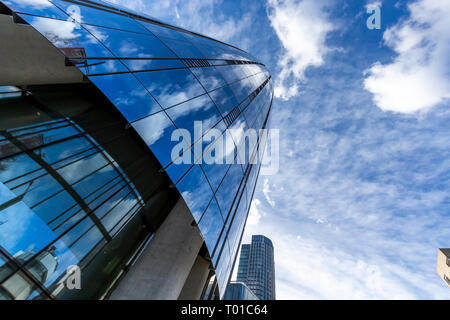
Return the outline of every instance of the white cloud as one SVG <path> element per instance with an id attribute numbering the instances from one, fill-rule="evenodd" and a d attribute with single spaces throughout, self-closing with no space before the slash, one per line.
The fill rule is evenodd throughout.
<path id="1" fill-rule="evenodd" d="M 195 0 L 189 1 L 181 0 L 159 1 L 133 0 L 126 2 L 126 6 L 135 11 L 147 13 L 159 20 L 170 23 L 207 36 L 226 42 L 235 41 L 250 23 L 251 21 L 249 14 L 244 14 L 238 19 L 214 13 L 214 9 L 221 4 L 222 0 Z M 111 2 L 119 4 L 123 3 L 123 0 L 110 0 Z"/>
<path id="2" fill-rule="evenodd" d="M 450 76 L 448 68 L 450 64 L 450 2 L 438 0 L 420 0 L 409 5 L 410 17 L 385 31 L 383 37 L 385 44 L 392 48 L 398 55 L 391 64 L 375 63 L 367 72 L 367 77 L 364 82 L 365 88 L 373 94 L 374 102 L 383 110 L 406 113 L 412 113 L 422 109 L 428 109 L 450 98 Z"/>
<path id="3" fill-rule="evenodd" d="M 380 7 L 382 6 L 382 2 L 380 1 L 369 1 L 366 5 L 365 7 L 368 9 L 374 8 L 375 7 Z"/>
<path id="4" fill-rule="evenodd" d="M 269 183 L 269 179 L 268 181 L 267 177 L 264 181 L 263 189 L 263 193 L 266 200 L 270 205 L 273 209 L 275 206 L 275 201 L 272 200 L 270 196 L 271 191 Z"/>
<path id="5" fill-rule="evenodd" d="M 52 4 L 47 0 L 17 0 L 13 1 L 5 1 L 6 6 L 7 5 L 11 5 L 13 7 L 14 4 L 16 3 L 20 5 L 29 6 L 40 9 L 52 6 Z"/>
<path id="6" fill-rule="evenodd" d="M 285 50 L 280 59 L 279 64 L 281 71 L 278 76 L 275 87 L 275 96 L 287 100 L 299 93 L 299 81 L 305 80 L 304 71 L 311 66 L 319 66 L 323 64 L 323 57 L 329 50 L 325 43 L 327 34 L 334 29 L 333 25 L 328 19 L 325 9 L 325 2 L 321 0 L 305 0 L 301 1 L 289 0 L 268 0 L 268 14 L 271 24 L 275 31 Z"/>
<path id="7" fill-rule="evenodd" d="M 403 274 L 403 278 L 398 278 L 399 273 L 406 272 L 395 265 L 381 259 L 374 258 L 360 259 L 345 251 L 328 248 L 311 239 L 299 239 L 288 234 L 277 233 L 276 235 L 270 234 L 274 243 L 276 260 L 277 285 L 278 299 L 389 299 L 414 299 L 414 294 L 410 292 L 404 281 L 408 274 Z"/>
<path id="8" fill-rule="evenodd" d="M 278 101 L 277 110 L 272 116 L 272 127 L 283 128 L 280 132 L 280 172 L 259 181 L 255 196 L 262 201 L 259 210 L 268 213 L 257 225 L 247 225 L 243 242 L 247 241 L 252 234 L 265 234 L 274 241 L 277 291 L 277 298 L 284 299 L 449 299 L 450 293 L 435 271 L 437 248 L 447 245 L 450 232 L 450 223 L 447 218 L 446 202 L 450 195 L 447 182 L 441 179 L 450 172 L 448 156 L 450 141 L 446 128 L 450 112 L 443 113 L 441 108 L 435 108 L 436 112 L 425 113 L 419 118 L 395 114 L 388 116 L 371 105 L 371 95 L 361 87 L 360 69 L 353 69 L 354 76 L 343 79 L 338 70 L 352 70 L 353 60 L 346 63 L 324 65 L 321 74 L 312 73 L 304 92 L 290 102 Z M 266 195 L 275 203 L 275 208 L 264 200 Z"/>
<path id="9" fill-rule="evenodd" d="M 253 199 L 249 212 L 248 218 L 247 220 L 247 224 L 254 225 L 258 224 L 262 216 L 262 215 L 258 207 L 262 204 L 261 203 L 260 200 L 256 199 Z"/>

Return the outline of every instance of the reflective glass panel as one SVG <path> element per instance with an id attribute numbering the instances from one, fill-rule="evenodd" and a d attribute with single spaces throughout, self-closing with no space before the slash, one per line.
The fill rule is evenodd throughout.
<path id="1" fill-rule="evenodd" d="M 215 89 L 226 85 L 225 81 L 220 74 L 217 73 L 214 68 L 208 67 L 204 68 L 190 68 L 191 72 L 195 75 L 200 82 L 202 84 L 206 91 L 211 91 Z"/>
<path id="2" fill-rule="evenodd" d="M 222 296 L 225 292 L 225 289 L 228 282 L 227 272 L 228 272 L 231 263 L 230 256 L 230 252 L 229 248 L 228 241 L 226 241 L 222 251 L 221 254 L 220 259 L 216 264 L 216 274 L 218 282 L 219 290 L 219 291 Z"/>
<path id="3" fill-rule="evenodd" d="M 205 209 L 209 203 L 213 195 L 210 187 L 199 165 L 194 165 L 192 169 L 188 173 L 177 185 L 177 188 L 190 209 L 193 216 L 196 221 L 200 219 Z"/>
<path id="4" fill-rule="evenodd" d="M 180 58 L 187 58 L 206 59 L 206 58 L 196 47 L 191 44 L 184 41 L 180 41 L 171 39 L 166 39 L 162 38 L 161 40 L 172 50 L 174 51 L 176 55 Z"/>
<path id="5" fill-rule="evenodd" d="M 201 137 L 194 134 L 194 122 L 196 121 L 200 132 L 204 133 L 209 129 L 216 125 L 222 119 L 220 114 L 208 95 L 203 95 L 201 96 L 166 110 L 166 111 L 169 116 L 175 123 L 178 128 L 182 128 L 188 130 L 191 135 L 192 143 L 193 141 Z"/>
<path id="6" fill-rule="evenodd" d="M 209 94 L 221 112 L 222 116 L 226 116 L 231 110 L 239 104 L 233 93 L 230 88 L 227 86 L 226 87 L 220 88 L 209 93 Z"/>
<path id="7" fill-rule="evenodd" d="M 27 263 L 26 268 L 30 273 L 34 275 L 37 280 L 45 286 L 47 286 L 56 281 L 61 274 L 65 272 L 70 266 L 78 264 L 79 260 L 74 255 L 70 249 L 61 241 L 57 241 L 51 246 L 42 251 L 42 252 L 29 262 Z"/>
<path id="8" fill-rule="evenodd" d="M 0 283 L 6 278 L 13 272 L 15 268 L 12 265 L 1 258 L 0 259 Z M 0 299 L 1 301 L 1 297 Z"/>
<path id="9" fill-rule="evenodd" d="M 32 248 L 36 252 L 43 248 L 49 243 L 55 239 L 55 235 L 49 227 L 43 222 L 41 218 L 34 213 L 24 202 L 20 201 L 21 197 L 16 197 L 15 194 L 13 198 L 18 202 L 12 203 L 2 210 L 1 213 L 3 223 L 0 226 L 0 245 L 8 251 L 13 256 L 26 252 Z M 12 193 L 2 182 L 0 186 L 2 198 L 0 201 L 2 205 L 6 205 L 3 199 L 7 199 L 9 197 L 3 197 L 5 194 Z"/>
<path id="10" fill-rule="evenodd" d="M 131 58 L 140 58 L 127 60 L 123 58 L 122 62 L 131 70 L 138 70 L 157 69 L 185 67 L 179 60 L 169 60 L 176 59 L 175 55 L 159 40 L 151 34 L 143 34 L 105 28 L 94 26 L 86 26 L 87 29 L 109 49 L 111 50 L 116 57 Z M 147 58 L 170 59 L 168 60 L 152 60 L 143 58 Z"/>
<path id="11" fill-rule="evenodd" d="M 102 57 L 113 58 L 112 54 L 88 32 L 77 24 L 72 22 L 25 15 L 20 15 L 42 34 L 67 56 L 72 63 L 80 67 L 80 70 L 86 74 L 99 73 L 107 73 L 127 71 L 125 67 L 119 62 L 112 60 L 94 60 L 84 59 L 87 57 Z"/>
<path id="12" fill-rule="evenodd" d="M 221 74 L 228 84 L 232 84 L 234 82 L 242 79 L 247 77 L 247 75 L 243 72 L 244 70 L 241 65 L 228 65 L 226 66 L 215 66 L 216 70 Z"/>
<path id="13" fill-rule="evenodd" d="M 90 78 L 95 84 L 119 110 L 124 115 L 127 120 L 131 122 L 149 115 L 162 110 L 158 104 L 149 93 L 136 78 L 133 74 L 117 74 L 113 75 L 107 75 Z"/>
<path id="14" fill-rule="evenodd" d="M 35 15 L 63 20 L 68 20 L 69 16 L 64 12 L 58 8 L 53 5 L 50 1 L 44 0 L 8 0 L 2 2 L 11 9 L 16 12 L 31 14 Z"/>
<path id="15" fill-rule="evenodd" d="M 243 80 L 233 83 L 230 87 L 238 101 L 242 101 L 246 99 L 249 95 L 251 93 L 256 89 L 251 82 L 247 79 L 243 79 Z"/>
<path id="16" fill-rule="evenodd" d="M 4 282 L 0 286 L 0 300 L 24 300 L 31 299 L 36 296 L 40 294 L 37 290 L 33 282 L 30 281 L 25 274 L 20 271 L 9 278 Z"/>
<path id="17" fill-rule="evenodd" d="M 163 37 L 163 38 L 167 38 L 179 40 L 186 40 L 185 33 L 169 28 L 164 27 L 159 25 L 143 21 L 139 21 L 143 26 L 149 30 L 155 35 L 160 38 Z"/>
<path id="18" fill-rule="evenodd" d="M 164 108 L 169 107 L 205 93 L 205 92 L 189 70 L 183 69 L 178 70 L 157 71 L 149 72 L 142 72 L 136 73 L 136 75 L 144 85 Z"/>
<path id="19" fill-rule="evenodd" d="M 83 23 L 107 27 L 137 32 L 148 33 L 148 31 L 138 23 L 129 17 L 118 14 L 111 13 L 107 11 L 84 6 L 77 4 L 75 9 L 73 9 L 73 3 L 59 0 L 52 0 L 53 3 L 65 11 L 72 12 L 71 17 L 79 23 L 85 24 Z"/>
<path id="20" fill-rule="evenodd" d="M 232 164 L 228 172 L 223 181 L 219 187 L 216 193 L 216 197 L 219 205 L 224 216 L 225 221 L 227 216 L 232 204 L 243 175 L 241 167 L 239 164 Z"/>
<path id="21" fill-rule="evenodd" d="M 214 249 L 221 231 L 224 225 L 223 219 L 219 208 L 216 202 L 215 198 L 213 198 L 201 219 L 198 225 L 200 230 L 205 240 L 206 245 L 211 253 Z"/>
<path id="22" fill-rule="evenodd" d="M 160 112 L 132 123 L 132 125 L 150 148 L 164 168 L 167 165 L 172 161 L 171 156 L 171 149 L 179 142 L 175 141 L 171 141 L 171 137 L 172 133 L 176 128 L 164 112 Z M 189 147 L 187 144 L 185 148 Z"/>

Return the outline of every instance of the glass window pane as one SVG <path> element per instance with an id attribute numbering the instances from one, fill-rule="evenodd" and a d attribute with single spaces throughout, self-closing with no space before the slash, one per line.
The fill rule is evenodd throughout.
<path id="1" fill-rule="evenodd" d="M 158 37 L 162 37 L 167 38 L 181 40 L 187 40 L 185 36 L 185 33 L 177 31 L 173 29 L 168 28 L 151 23 L 142 21 L 139 21 L 143 26 L 149 30 Z"/>
<path id="2" fill-rule="evenodd" d="M 52 245 L 44 250 L 34 259 L 27 263 L 26 268 L 39 282 L 45 286 L 47 286 L 57 280 L 59 276 L 67 270 L 71 265 L 76 265 L 79 261 L 63 241 L 57 241 Z"/>
<path id="3" fill-rule="evenodd" d="M 97 216 L 101 221 L 107 231 L 111 230 L 119 223 L 123 222 L 123 218 L 131 212 L 133 208 L 136 208 L 137 201 L 136 200 L 128 187 L 122 189 L 99 208 L 95 212 Z"/>
<path id="4" fill-rule="evenodd" d="M 83 23 L 113 28 L 132 31 L 140 32 L 144 33 L 148 33 L 148 31 L 138 23 L 134 20 L 129 17 L 118 14 L 111 13 L 107 11 L 93 8 L 81 5 L 77 2 L 77 11 L 71 16 L 79 23 Z M 69 7 L 73 6 L 73 3 L 59 0 L 52 0 L 57 6 L 64 10 L 72 10 Z"/>
<path id="5" fill-rule="evenodd" d="M 216 202 L 215 198 L 213 198 L 201 219 L 198 225 L 202 235 L 205 239 L 205 243 L 211 255 L 215 247 L 219 237 L 221 231 L 224 225 L 223 219 L 219 208 Z"/>
<path id="6" fill-rule="evenodd" d="M 238 163 L 243 164 L 248 163 L 251 154 L 250 153 L 254 147 L 257 142 L 258 137 L 256 132 L 252 131 L 248 131 L 248 127 L 247 123 L 241 114 L 233 123 L 229 128 L 229 131 L 236 146 L 236 150 L 237 158 Z"/>
<path id="7" fill-rule="evenodd" d="M 243 80 L 233 83 L 230 87 L 238 101 L 241 102 L 247 98 L 256 88 L 254 88 L 253 84 L 247 79 L 243 79 Z"/>
<path id="8" fill-rule="evenodd" d="M 98 27 L 96 26 L 86 26 L 87 29 L 109 49 L 111 50 L 116 57 L 125 58 L 141 58 L 134 60 L 127 60 L 123 59 L 122 62 L 131 70 L 161 69 L 170 68 L 179 68 L 185 65 L 179 60 L 171 60 L 177 57 L 157 38 L 150 34 L 142 34 Z M 142 58 L 147 58 L 170 59 L 168 60 L 145 60 Z"/>
<path id="9" fill-rule="evenodd" d="M 21 198 L 14 195 L 12 199 L 17 199 L 18 202 L 7 207 L 1 213 L 1 221 L 3 222 L 0 226 L 0 245 L 8 251 L 10 255 L 14 256 L 22 252 L 26 252 L 32 249 L 36 253 L 43 248 L 49 243 L 55 239 L 55 235 L 51 230 L 24 202 L 20 201 Z M 8 199 L 12 193 L 3 183 L 0 183 L 0 203 L 5 204 L 4 199 Z"/>
<path id="10" fill-rule="evenodd" d="M 206 55 L 205 57 L 196 47 L 189 43 L 182 41 L 175 40 L 163 38 L 161 40 L 172 50 L 174 51 L 176 55 L 180 58 L 187 58 L 206 59 Z"/>
<path id="11" fill-rule="evenodd" d="M 210 67 L 205 67 L 207 68 L 192 68 L 190 69 L 193 74 L 194 72 L 194 74 L 203 86 L 208 92 L 211 91 L 215 89 L 226 85 L 226 83 L 222 76 L 218 73 L 217 73 L 215 69 Z"/>
<path id="12" fill-rule="evenodd" d="M 208 132 L 204 138 L 205 143 L 206 141 L 207 146 L 203 148 L 203 161 L 201 165 L 204 170 L 206 176 L 212 187 L 213 191 L 216 191 L 220 183 L 223 179 L 225 175 L 228 170 L 229 164 L 227 164 L 227 157 L 231 156 L 234 157 L 234 143 L 232 140 L 231 135 L 224 133 L 220 136 L 216 138 L 211 142 L 212 138 L 211 140 Z"/>
<path id="13" fill-rule="evenodd" d="M 237 81 L 247 77 L 247 76 L 242 68 L 242 66 L 238 65 L 228 65 L 226 66 L 216 66 L 214 67 L 222 76 L 226 81 L 229 85 Z"/>
<path id="14" fill-rule="evenodd" d="M 129 122 L 131 122 L 157 112 L 162 109 L 149 93 L 136 78 L 133 74 L 117 74 L 115 75 L 108 75 L 96 77 L 92 77 L 91 79 L 95 84 L 121 112 Z"/>
<path id="15" fill-rule="evenodd" d="M 216 197 L 220 208 L 224 216 L 225 221 L 232 204 L 243 175 L 241 167 L 239 164 L 232 164 L 225 178 L 219 187 L 216 193 Z"/>
<path id="16" fill-rule="evenodd" d="M 164 108 L 166 108 L 185 101 L 194 97 L 204 94 L 205 92 L 193 75 L 186 69 L 177 70 L 157 71 L 136 73 L 136 75 L 139 79 L 160 104 Z"/>
<path id="17" fill-rule="evenodd" d="M 202 163 L 201 165 L 210 183 L 213 190 L 214 191 L 216 191 L 220 183 L 223 179 L 230 165 L 224 164 L 210 164 Z"/>
<path id="18" fill-rule="evenodd" d="M 204 133 L 223 119 L 217 110 L 217 109 L 207 94 L 201 96 L 165 110 L 176 125 L 179 128 L 185 129 L 189 131 L 191 135 L 191 139 L 194 139 L 194 122 L 198 122 L 197 127 L 201 122 L 201 132 Z"/>
<path id="19" fill-rule="evenodd" d="M 0 283 L 12 273 L 15 269 L 15 268 L 12 264 L 7 262 L 1 258 L 0 259 Z M 1 224 L 1 220 L 0 222 Z M 0 294 L 1 296 L 1 292 Z M 0 299 L 1 301 L 1 297 Z"/>
<path id="20" fill-rule="evenodd" d="M 68 20 L 69 16 L 65 12 L 53 5 L 50 1 L 44 0 L 8 0 L 2 2 L 11 9 L 16 12 L 31 14 L 35 15 L 63 20 Z"/>
<path id="21" fill-rule="evenodd" d="M 17 272 L 0 285 L 0 300 L 24 300 L 31 299 L 36 296 L 40 294 L 34 284 L 25 274 L 21 272 Z"/>
<path id="22" fill-rule="evenodd" d="M 246 196 L 244 191 L 244 193 L 242 196 L 241 201 L 233 219 L 228 235 L 231 256 L 235 256 L 238 250 L 240 237 L 239 235 L 242 234 L 247 216 L 248 209 Z"/>
<path id="23" fill-rule="evenodd" d="M 209 93 L 209 94 L 221 112 L 223 117 L 225 117 L 232 109 L 238 105 L 238 102 L 230 88 L 230 87 L 227 86 L 213 91 Z"/>
<path id="24" fill-rule="evenodd" d="M 218 283 L 220 293 L 223 294 L 225 293 L 225 288 L 228 282 L 227 271 L 230 265 L 231 265 L 230 256 L 230 252 L 228 242 L 227 240 L 224 244 L 221 254 L 218 261 L 215 262 L 215 260 L 213 257 L 213 263 L 215 266 L 216 275 Z"/>
<path id="25" fill-rule="evenodd" d="M 147 144 L 155 155 L 163 167 L 167 166 L 172 161 L 171 156 L 172 148 L 180 142 L 176 141 L 171 141 L 171 137 L 172 133 L 176 128 L 164 112 L 158 113 L 137 121 L 132 124 L 135 129 Z M 186 149 L 190 146 L 186 145 Z"/>
<path id="26" fill-rule="evenodd" d="M 183 179 L 177 184 L 177 188 L 190 209 L 193 216 L 196 221 L 200 219 L 205 209 L 209 203 L 213 195 L 210 187 L 199 165 L 194 165 L 193 167 Z"/>
<path id="27" fill-rule="evenodd" d="M 225 51 L 214 46 L 205 45 L 200 43 L 199 44 L 197 40 L 195 41 L 191 40 L 191 41 L 198 49 L 203 55 L 209 59 L 233 60 L 237 60 L 235 56 L 230 54 L 228 53 L 230 52 Z M 224 61 L 222 61 L 218 64 L 224 64 Z"/>
<path id="28" fill-rule="evenodd" d="M 105 73 L 122 72 L 127 71 L 124 65 L 118 61 L 110 60 L 96 60 L 84 59 L 87 57 L 102 57 L 111 58 L 113 57 L 109 50 L 106 48 L 84 29 L 77 24 L 72 22 L 44 18 L 26 15 L 21 14 L 21 17 L 36 29 L 66 55 L 72 63 L 80 67 L 80 70 L 86 74 Z"/>

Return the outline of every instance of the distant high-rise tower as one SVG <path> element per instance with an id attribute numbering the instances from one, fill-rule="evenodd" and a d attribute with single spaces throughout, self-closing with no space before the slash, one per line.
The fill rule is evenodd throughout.
<path id="1" fill-rule="evenodd" d="M 271 240 L 264 236 L 260 235 L 253 235 L 251 244 L 243 244 L 241 248 L 241 254 L 238 268 L 237 281 L 245 283 L 255 294 L 260 300 L 275 300 L 275 279 L 274 256 L 274 249 Z"/>
<path id="2" fill-rule="evenodd" d="M 447 286 L 450 286 L 450 248 L 441 248 L 438 250 L 438 254 L 437 265 L 436 270 L 439 276 L 443 279 Z"/>

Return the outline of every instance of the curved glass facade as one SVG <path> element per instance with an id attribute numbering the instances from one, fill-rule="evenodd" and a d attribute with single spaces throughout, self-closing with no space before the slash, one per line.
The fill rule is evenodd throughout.
<path id="1" fill-rule="evenodd" d="M 265 141 L 262 131 L 246 157 L 229 164 L 208 164 L 196 157 L 191 165 L 173 163 L 172 150 L 181 142 L 172 140 L 172 133 L 177 129 L 184 129 L 184 138 L 196 136 L 194 121 L 200 122 L 204 138 L 213 128 L 225 136 L 226 129 L 236 129 L 225 141 L 238 147 L 246 140 L 239 133 L 251 129 L 259 130 L 266 127 L 271 106 L 273 93 L 271 78 L 265 67 L 249 54 L 237 48 L 179 28 L 166 25 L 149 17 L 99 1 L 25 0 L 1 1 L 1 13 L 11 14 L 16 23 L 29 24 L 65 56 L 66 68 L 77 68 L 112 104 L 121 120 L 101 121 L 105 127 L 124 122 L 120 129 L 107 131 L 113 141 L 115 135 L 130 134 L 141 140 L 151 153 L 151 160 L 169 179 L 168 185 L 182 196 L 203 236 L 214 268 L 220 295 L 224 294 L 239 246 L 260 168 L 252 160 L 265 146 L 259 141 Z M 4 286 L 15 276 L 34 283 L 20 299 L 41 296 L 43 289 L 47 297 L 57 297 L 54 281 L 60 281 L 61 269 L 87 258 L 101 241 L 107 246 L 123 228 L 146 229 L 141 227 L 146 201 L 158 186 L 166 191 L 164 182 L 136 185 L 134 181 L 142 176 L 147 167 L 146 157 L 132 152 L 144 152 L 142 148 L 111 154 L 102 147 L 107 139 L 103 136 L 95 137 L 96 129 L 83 127 L 79 121 L 95 122 L 95 118 L 81 118 L 84 110 L 75 111 L 66 106 L 58 106 L 52 98 L 44 97 L 48 105 L 39 98 L 41 91 L 14 87 L 2 87 L 1 100 L 17 104 L 24 108 L 23 114 L 36 112 L 43 116 L 38 120 L 11 124 L 11 119 L 21 119 L 21 114 L 4 114 L 9 122 L 1 127 L 0 160 L 0 281 Z M 3 230 L 13 231 L 14 215 L 22 215 L 30 221 L 27 228 L 16 229 L 16 243 L 10 245 L 11 237 Z M 211 146 L 202 139 L 182 139 L 186 143 L 184 150 L 196 150 L 200 146 L 205 154 Z M 140 233 L 135 233 L 136 244 L 151 236 L 151 227 Z M 46 260 L 43 274 L 35 271 Z M 40 109 L 28 100 L 36 96 Z M 75 169 L 84 174 L 74 176 Z M 142 220 L 132 220 L 140 214 Z M 118 265 L 127 259 L 118 259 Z M 232 157 L 239 158 L 237 151 Z M 114 194 L 113 201 L 107 196 Z M 126 159 L 134 155 L 135 160 Z"/>

